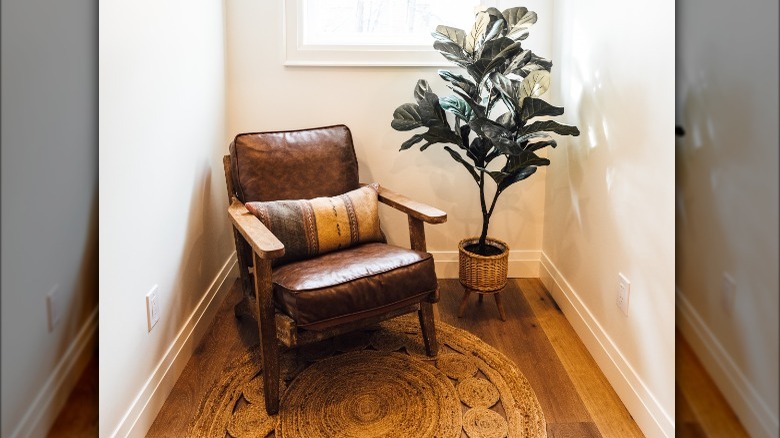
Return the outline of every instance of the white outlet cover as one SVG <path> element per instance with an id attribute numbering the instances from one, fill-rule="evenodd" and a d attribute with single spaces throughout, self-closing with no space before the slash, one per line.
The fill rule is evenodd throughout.
<path id="1" fill-rule="evenodd" d="M 158 293 L 157 295 L 158 288 L 156 284 L 146 295 L 146 309 L 147 315 L 148 331 L 151 331 L 156 324 L 159 320 L 160 315 Z"/>
<path id="2" fill-rule="evenodd" d="M 47 295 L 46 297 L 47 313 L 48 326 L 49 332 L 52 332 L 56 327 L 61 319 L 63 309 L 62 308 L 62 302 L 59 291 L 59 285 L 55 284 Z"/>
<path id="3" fill-rule="evenodd" d="M 616 305 L 623 311 L 624 315 L 628 316 L 628 310 L 630 294 L 630 283 L 626 277 L 621 273 L 619 273 L 618 278 L 618 287 Z"/>
<path id="4" fill-rule="evenodd" d="M 724 271 L 722 274 L 721 297 L 722 304 L 723 308 L 727 313 L 731 313 L 733 308 L 734 308 L 736 295 L 736 282 L 732 276 L 727 272 Z"/>

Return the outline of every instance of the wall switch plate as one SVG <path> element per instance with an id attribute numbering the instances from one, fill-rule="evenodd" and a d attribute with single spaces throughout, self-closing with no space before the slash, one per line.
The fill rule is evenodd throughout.
<path id="1" fill-rule="evenodd" d="M 734 307 L 736 295 L 736 283 L 733 277 L 729 273 L 724 271 L 722 274 L 721 289 L 721 301 L 723 309 L 728 313 L 732 312 Z"/>
<path id="2" fill-rule="evenodd" d="M 618 278 L 618 287 L 616 304 L 623 312 L 627 317 L 628 313 L 628 309 L 630 290 L 630 283 L 626 277 L 621 273 L 619 273 Z"/>
<path id="3" fill-rule="evenodd" d="M 146 296 L 146 307 L 147 313 L 148 331 L 151 331 L 156 324 L 159 320 L 160 315 L 160 311 L 158 295 L 158 288 L 156 284 Z"/>
<path id="4" fill-rule="evenodd" d="M 63 305 L 59 289 L 59 285 L 54 285 L 46 297 L 48 328 L 49 332 L 52 332 L 57 326 L 61 319 L 63 309 L 62 308 Z"/>

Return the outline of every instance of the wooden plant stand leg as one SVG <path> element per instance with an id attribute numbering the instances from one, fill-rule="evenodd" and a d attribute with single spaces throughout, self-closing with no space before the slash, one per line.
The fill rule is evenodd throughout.
<path id="1" fill-rule="evenodd" d="M 500 292 L 496 292 L 495 294 L 494 292 L 494 297 L 498 310 L 500 317 L 501 321 L 506 321 L 506 318 L 504 308 L 502 303 L 500 299 Z"/>
<path id="2" fill-rule="evenodd" d="M 478 295 L 478 303 L 480 303 L 480 305 L 483 301 L 484 294 L 480 293 Z"/>
<path id="3" fill-rule="evenodd" d="M 467 303 L 469 295 L 470 295 L 470 290 L 466 288 L 465 290 L 459 306 L 458 315 L 459 318 L 463 317 Z"/>

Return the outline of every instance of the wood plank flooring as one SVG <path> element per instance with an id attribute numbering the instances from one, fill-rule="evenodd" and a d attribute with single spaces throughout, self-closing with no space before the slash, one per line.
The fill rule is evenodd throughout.
<path id="1" fill-rule="evenodd" d="M 749 436 L 723 396 L 719 391 L 681 334 L 676 332 L 676 436 L 689 438 L 708 437 L 719 437 L 740 438 Z"/>
<path id="2" fill-rule="evenodd" d="M 493 299 L 479 303 L 474 295 L 470 299 L 463 318 L 457 318 L 457 308 L 463 292 L 458 280 L 440 280 L 442 301 L 437 305 L 437 316 L 442 321 L 473 333 L 514 361 L 533 387 L 544 412 L 550 437 L 576 436 L 581 437 L 642 436 L 641 432 L 603 376 L 563 315 L 546 292 L 538 279 L 512 279 L 501 295 L 508 321 L 501 322 Z M 201 398 L 216 381 L 222 366 L 242 354 L 259 341 L 253 321 L 238 321 L 233 314 L 233 307 L 240 299 L 239 283 L 235 283 L 222 305 L 214 321 L 182 373 L 148 433 L 147 437 L 184 436 Z"/>
<path id="3" fill-rule="evenodd" d="M 622 437 L 643 436 L 638 428 L 551 297 L 537 279 L 512 279 L 502 296 L 507 316 L 507 322 L 501 322 L 494 302 L 490 298 L 479 304 L 475 295 L 470 298 L 463 319 L 456 316 L 462 290 L 457 280 L 440 280 L 442 299 L 436 310 L 437 318 L 444 322 L 472 332 L 514 361 L 532 385 L 544 411 L 550 437 Z M 150 437 L 184 437 L 201 398 L 215 382 L 223 365 L 244 352 L 258 340 L 253 321 L 241 322 L 233 316 L 233 307 L 241 297 L 237 282 L 224 300 L 215 319 L 191 358 L 148 433 Z M 748 435 L 683 338 L 677 334 L 677 353 L 676 436 L 693 438 L 722 436 L 739 437 Z M 48 437 L 98 437 L 98 365 L 96 354 L 86 368 L 68 401 L 49 432 Z"/>
<path id="4" fill-rule="evenodd" d="M 62 437 L 98 437 L 98 354 L 96 350 L 90 359 L 66 402 L 49 431 L 47 437 L 57 438 Z"/>

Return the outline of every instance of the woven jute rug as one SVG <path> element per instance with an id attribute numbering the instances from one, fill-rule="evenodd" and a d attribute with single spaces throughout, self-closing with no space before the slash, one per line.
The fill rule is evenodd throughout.
<path id="1" fill-rule="evenodd" d="M 441 346 L 436 358 L 425 356 L 417 315 L 409 315 L 314 345 L 283 352 L 281 356 L 282 375 L 280 413 L 270 417 L 265 411 L 258 348 L 246 354 L 223 371 L 221 380 L 205 396 L 190 427 L 189 437 L 303 437 L 307 438 L 330 437 L 468 437 L 473 438 L 546 437 L 545 420 L 538 401 L 527 380 L 508 358 L 473 335 L 444 323 L 437 322 L 437 338 Z"/>

